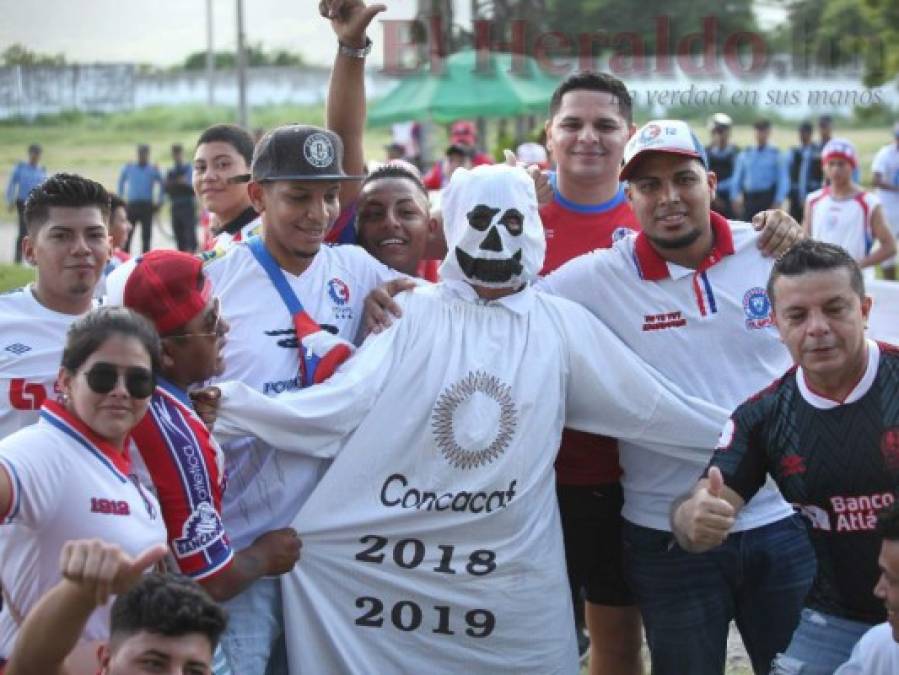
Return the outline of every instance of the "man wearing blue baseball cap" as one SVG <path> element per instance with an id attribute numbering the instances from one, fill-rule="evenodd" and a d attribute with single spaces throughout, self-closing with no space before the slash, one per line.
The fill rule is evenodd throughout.
<path id="1" fill-rule="evenodd" d="M 640 357 L 693 396 L 728 407 L 768 385 L 792 363 L 775 330 L 765 288 L 773 260 L 763 257 L 756 245 L 758 235 L 748 223 L 729 221 L 710 209 L 718 180 L 709 170 L 704 149 L 687 124 L 677 120 L 653 120 L 637 131 L 625 147 L 621 178 L 628 181 L 627 197 L 643 231 L 620 239 L 611 248 L 574 259 L 543 280 L 542 289 L 580 303 L 613 329 Z M 701 554 L 689 554 L 675 543 L 669 516 L 672 503 L 693 486 L 703 467 L 672 446 L 621 441 L 618 445 L 622 470 L 625 572 L 641 610 L 652 660 L 652 672 L 658 675 L 719 675 L 724 672 L 729 622 L 736 621 L 756 673 L 767 673 L 774 656 L 788 645 L 814 572 L 814 556 L 801 522 L 775 489 L 762 489 L 747 505 L 729 538 L 720 546 Z M 694 458 L 711 458 L 712 449 L 696 446 Z"/>

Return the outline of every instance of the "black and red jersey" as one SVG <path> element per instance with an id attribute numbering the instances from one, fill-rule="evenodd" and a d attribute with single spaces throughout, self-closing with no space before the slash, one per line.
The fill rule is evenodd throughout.
<path id="1" fill-rule="evenodd" d="M 801 368 L 794 367 L 771 386 L 743 403 L 732 415 L 709 465 L 719 467 L 727 485 L 748 501 L 771 475 L 785 497 L 809 520 L 809 531 L 818 561 L 817 575 L 806 606 L 831 614 L 873 624 L 886 620 L 884 604 L 872 594 L 879 575 L 877 560 L 881 541 L 875 530 L 877 512 L 893 504 L 899 494 L 899 348 L 869 340 L 869 360 L 865 375 L 844 401 L 832 401 L 816 393 L 807 385 Z"/>

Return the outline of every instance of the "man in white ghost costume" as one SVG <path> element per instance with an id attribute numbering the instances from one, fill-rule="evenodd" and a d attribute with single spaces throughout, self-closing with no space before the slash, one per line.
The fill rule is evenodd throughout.
<path id="1" fill-rule="evenodd" d="M 449 253 L 440 270 L 441 283 L 397 296 L 404 316 L 389 329 L 368 339 L 327 383 L 270 399 L 239 383 L 222 383 L 216 435 L 227 438 L 252 435 L 281 450 L 336 459 L 292 524 L 304 540 L 301 563 L 282 582 L 291 673 L 451 672 L 577 673 L 578 659 L 554 484 L 554 460 L 563 426 L 609 436 L 681 445 L 700 470 L 706 458 L 692 456 L 687 448 L 712 447 L 729 411 L 687 396 L 638 359 L 616 336 L 579 305 L 534 291 L 529 285 L 542 267 L 545 247 L 533 183 L 524 170 L 502 165 L 455 171 L 442 206 Z"/>

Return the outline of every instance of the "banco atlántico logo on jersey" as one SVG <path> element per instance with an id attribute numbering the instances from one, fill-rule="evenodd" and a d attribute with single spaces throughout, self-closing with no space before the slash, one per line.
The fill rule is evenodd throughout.
<path id="1" fill-rule="evenodd" d="M 512 397 L 511 387 L 496 377 L 481 371 L 471 372 L 464 378 L 443 390 L 433 409 L 431 419 L 431 430 L 436 444 L 447 461 L 456 468 L 469 469 L 489 464 L 505 451 L 514 436 L 518 423 L 518 412 Z"/>

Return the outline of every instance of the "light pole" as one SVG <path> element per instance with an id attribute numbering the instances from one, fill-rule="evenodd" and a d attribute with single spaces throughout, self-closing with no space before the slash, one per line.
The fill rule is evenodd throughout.
<path id="1" fill-rule="evenodd" d="M 206 65 L 207 84 L 208 88 L 207 102 L 209 107 L 213 107 L 215 103 L 214 90 L 214 60 L 213 37 L 213 27 L 212 0 L 206 0 L 206 22 L 207 42 Z"/>
<path id="2" fill-rule="evenodd" d="M 243 0 L 236 0 L 237 30 L 237 64 L 238 86 L 238 122 L 243 128 L 248 128 L 248 116 L 246 94 L 246 54 L 244 42 L 243 13 Z"/>

